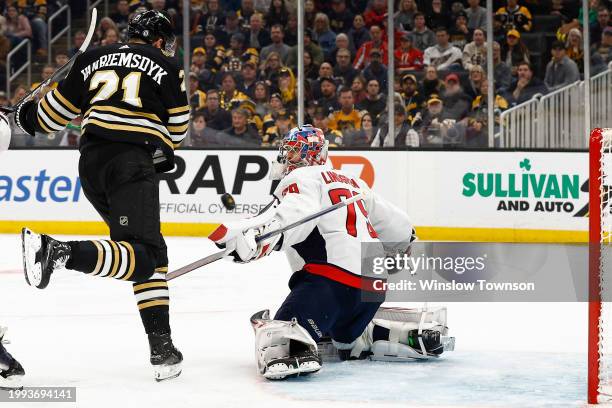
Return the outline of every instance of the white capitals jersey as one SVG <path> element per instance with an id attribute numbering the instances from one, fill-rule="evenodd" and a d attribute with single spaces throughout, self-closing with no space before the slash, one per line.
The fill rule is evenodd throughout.
<path id="1" fill-rule="evenodd" d="M 325 277 L 353 287 L 363 288 L 361 258 L 362 243 L 369 243 L 382 249 L 380 242 L 404 243 L 404 251 L 411 241 L 413 228 L 408 216 L 401 210 L 371 190 L 364 181 L 328 166 L 324 165 L 298 168 L 283 178 L 273 194 L 280 200 L 275 217 L 283 226 L 287 225 L 357 194 L 363 193 L 363 199 L 287 231 L 283 235 L 281 250 L 286 252 L 293 272 L 302 270 Z"/>

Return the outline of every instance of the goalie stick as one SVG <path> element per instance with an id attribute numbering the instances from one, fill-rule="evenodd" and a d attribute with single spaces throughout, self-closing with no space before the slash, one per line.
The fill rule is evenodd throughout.
<path id="1" fill-rule="evenodd" d="M 15 113 L 19 105 L 28 100 L 35 97 L 40 91 L 50 83 L 57 82 L 65 77 L 74 63 L 77 57 L 86 51 L 92 39 L 95 30 L 97 18 L 97 9 L 93 7 L 90 25 L 85 39 L 78 51 L 71 57 L 69 61 L 56 70 L 49 78 L 43 81 L 36 87 L 27 93 L 13 106 L 2 106 L 0 109 L 5 113 Z"/>
<path id="2" fill-rule="evenodd" d="M 360 193 L 330 206 L 279 229 L 266 233 L 255 238 L 257 243 L 273 236 L 281 234 L 288 230 L 289 230 L 305 223 L 351 204 L 363 198 L 363 194 Z M 226 251 L 220 251 L 206 257 L 171 272 L 166 275 L 166 280 L 171 280 L 195 270 L 201 267 L 217 261 L 227 256 Z"/>

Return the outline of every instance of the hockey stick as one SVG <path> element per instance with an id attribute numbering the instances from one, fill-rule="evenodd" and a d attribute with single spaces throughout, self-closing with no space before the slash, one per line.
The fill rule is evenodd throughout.
<path id="1" fill-rule="evenodd" d="M 273 236 L 281 234 L 291 229 L 324 215 L 349 205 L 363 198 L 363 192 L 346 199 L 344 199 L 337 203 L 301 219 L 277 230 L 271 231 L 255 238 L 257 243 Z M 208 264 L 215 262 L 227 256 L 226 251 L 220 251 L 166 274 L 166 280 L 171 280 L 188 273 Z"/>
<path id="2" fill-rule="evenodd" d="M 17 109 L 16 107 L 28 100 L 36 96 L 44 87 L 53 82 L 57 82 L 65 77 L 74 63 L 77 57 L 85 52 L 89 46 L 95 31 L 97 16 L 97 9 L 93 7 L 92 12 L 91 21 L 85 40 L 77 52 L 63 65 L 59 68 L 47 79 L 43 81 L 35 88 L 26 93 L 14 106 L 2 106 L 0 109 L 5 113 L 14 113 Z"/>

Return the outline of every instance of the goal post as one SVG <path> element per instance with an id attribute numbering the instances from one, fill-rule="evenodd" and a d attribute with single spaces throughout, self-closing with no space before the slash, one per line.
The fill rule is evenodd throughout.
<path id="1" fill-rule="evenodd" d="M 612 401 L 612 280 L 610 279 L 612 267 L 612 216 L 610 204 L 612 193 L 612 129 L 594 129 L 591 134 L 589 148 L 589 292 L 588 347 L 588 402 L 592 404 Z"/>

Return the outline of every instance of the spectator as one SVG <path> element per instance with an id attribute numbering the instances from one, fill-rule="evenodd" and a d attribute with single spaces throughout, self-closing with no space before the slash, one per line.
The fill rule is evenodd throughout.
<path id="1" fill-rule="evenodd" d="M 310 80 L 312 81 L 317 79 L 319 70 L 319 67 L 312 62 L 312 57 L 308 51 L 304 51 L 304 76 L 306 80 Z M 349 61 L 350 63 L 350 58 Z"/>
<path id="2" fill-rule="evenodd" d="M 429 65 L 433 66 L 438 70 L 445 70 L 458 68 L 461 62 L 462 54 L 461 50 L 449 44 L 449 36 L 446 28 L 437 28 L 436 33 L 437 45 L 427 48 L 424 53 L 424 62 L 428 67 Z"/>
<path id="3" fill-rule="evenodd" d="M 225 56 L 225 64 L 227 64 L 230 60 L 235 59 L 239 62 L 238 67 L 234 70 L 240 70 L 240 63 L 249 62 L 253 62 L 256 66 L 259 62 L 259 55 L 258 51 L 254 48 L 249 48 L 245 47 L 245 35 L 242 33 L 235 33 L 231 35 L 230 44 L 230 49 L 226 51 Z M 226 21 L 230 21 L 229 19 Z"/>
<path id="4" fill-rule="evenodd" d="M 193 50 L 192 57 L 192 63 L 190 69 L 191 72 L 193 72 L 199 76 L 206 67 L 207 61 L 206 51 L 203 47 L 198 47 Z"/>
<path id="5" fill-rule="evenodd" d="M 338 85 L 337 81 L 333 77 L 333 68 L 330 63 L 324 62 L 319 68 L 318 74 L 318 78 L 312 82 L 312 90 L 314 98 L 317 99 L 321 97 L 321 87 L 322 79 L 325 78 L 331 79 Z"/>
<path id="6" fill-rule="evenodd" d="M 405 33 L 400 40 L 400 47 L 395 52 L 395 59 L 396 69 L 400 75 L 407 71 L 421 71 L 424 66 L 423 57 L 423 52 L 413 47 L 413 35 L 409 33 Z"/>
<path id="7" fill-rule="evenodd" d="M 251 62 L 247 61 L 242 65 L 241 70 L 241 82 L 237 89 L 240 92 L 246 95 L 249 99 L 254 99 L 256 80 L 257 82 L 257 69 L 256 65 Z"/>
<path id="8" fill-rule="evenodd" d="M 235 11 L 228 11 L 225 16 L 225 23 L 222 31 L 216 31 L 215 34 L 219 43 L 221 43 L 224 47 L 228 48 L 232 48 L 231 44 L 232 40 L 240 39 L 241 43 L 240 49 L 246 44 L 246 37 L 245 32 L 240 25 L 240 21 Z"/>
<path id="9" fill-rule="evenodd" d="M 314 126 L 322 130 L 326 140 L 329 142 L 329 146 L 332 147 L 343 146 L 343 136 L 340 131 L 329 128 L 329 117 L 326 110 L 319 107 L 317 107 L 313 116 L 314 122 Z"/>
<path id="10" fill-rule="evenodd" d="M 267 85 L 264 81 L 258 81 L 255 85 L 253 101 L 255 102 L 255 113 L 262 118 L 266 116 L 270 112 L 269 103 L 269 89 Z"/>
<path id="11" fill-rule="evenodd" d="M 362 69 L 369 64 L 370 60 L 370 54 L 372 49 L 377 49 L 382 52 L 383 56 L 383 61 L 387 61 L 387 45 L 385 41 L 383 41 L 383 33 L 381 27 L 377 25 L 373 25 L 370 29 L 370 33 L 372 40 L 364 43 L 362 45 L 357 52 L 357 54 L 353 63 L 355 69 Z"/>
<path id="12" fill-rule="evenodd" d="M 296 81 L 292 71 L 288 67 L 284 67 L 279 70 L 278 88 L 283 100 L 283 105 L 289 109 L 295 109 L 297 106 Z"/>
<path id="13" fill-rule="evenodd" d="M 283 138 L 290 130 L 294 126 L 294 122 L 293 117 L 287 110 L 282 110 L 273 114 L 274 125 L 269 127 L 266 131 L 262 139 L 262 146 L 266 147 L 271 146 L 277 146 Z"/>
<path id="14" fill-rule="evenodd" d="M 579 70 L 575 62 L 566 55 L 565 44 L 559 41 L 553 43 L 551 51 L 552 59 L 547 66 L 545 77 L 545 83 L 549 91 L 553 91 L 573 83 L 580 80 L 580 75 Z"/>
<path id="15" fill-rule="evenodd" d="M 267 58 L 265 59 L 260 67 L 260 77 L 268 82 L 269 86 L 273 84 L 276 86 L 279 71 L 282 66 L 280 55 L 277 52 L 273 51 L 269 53 Z"/>
<path id="16" fill-rule="evenodd" d="M 330 54 L 333 50 L 335 46 L 336 33 L 330 30 L 329 19 L 326 14 L 322 13 L 317 13 L 314 24 L 313 37 L 312 39 L 316 41 L 321 48 L 323 52 L 326 56 Z"/>
<path id="17" fill-rule="evenodd" d="M 512 75 L 515 76 L 518 69 L 518 65 L 523 62 L 530 63 L 529 50 L 520 39 L 520 33 L 514 29 L 507 32 L 507 39 L 502 50 L 502 59 L 511 67 Z"/>
<path id="18" fill-rule="evenodd" d="M 268 26 L 278 24 L 282 27 L 287 26 L 288 18 L 289 14 L 284 0 L 272 0 L 267 14 L 265 19 Z"/>
<path id="19" fill-rule="evenodd" d="M 518 5 L 518 0 L 507 0 L 506 6 L 498 9 L 496 13 L 498 15 L 502 18 L 505 30 L 517 30 L 520 32 L 527 32 L 531 31 L 532 21 L 532 16 L 530 12 L 526 7 Z"/>
<path id="20" fill-rule="evenodd" d="M 324 77 L 320 79 L 321 95 L 317 102 L 317 105 L 326 111 L 328 114 L 339 109 L 340 106 L 337 100 L 336 92 L 337 86 L 334 80 L 328 77 Z"/>
<path id="21" fill-rule="evenodd" d="M 463 51 L 463 55 L 462 60 L 464 69 L 468 71 L 474 66 L 477 65 L 482 67 L 486 65 L 486 39 L 484 31 L 481 29 L 475 29 L 473 33 L 473 41 L 466 45 Z"/>
<path id="22" fill-rule="evenodd" d="M 583 39 L 582 34 L 580 30 L 575 28 L 568 31 L 567 39 L 565 43 L 566 53 L 567 56 L 576 63 L 581 74 L 584 72 L 584 60 Z"/>
<path id="23" fill-rule="evenodd" d="M 436 30 L 441 27 L 449 29 L 451 25 L 451 16 L 444 5 L 443 6 L 442 0 L 432 0 L 430 10 L 426 13 L 427 17 L 427 25 L 432 28 Z"/>
<path id="24" fill-rule="evenodd" d="M 428 28 L 425 23 L 425 15 L 419 12 L 414 15 L 414 22 L 415 26 L 413 32 L 414 42 L 414 46 L 418 49 L 422 51 L 436 44 L 436 36 L 433 31 Z"/>
<path id="25" fill-rule="evenodd" d="M 289 16 L 287 25 L 284 30 L 284 41 L 288 46 L 292 47 L 297 44 L 298 28 L 298 20 L 296 15 L 292 13 Z"/>
<path id="26" fill-rule="evenodd" d="M 243 29 L 248 29 L 251 22 L 251 18 L 255 13 L 254 0 L 241 0 L 241 6 L 239 10 L 237 10 L 237 15 L 240 21 L 240 25 L 241 25 Z M 257 47 L 254 44 L 253 47 Z"/>
<path id="27" fill-rule="evenodd" d="M 129 4 L 128 0 L 118 0 L 116 7 L 116 11 L 109 16 L 117 26 L 120 31 L 127 29 L 128 24 L 130 15 Z"/>
<path id="28" fill-rule="evenodd" d="M 3 34 L 4 29 L 0 20 L 0 89 L 6 89 L 7 85 L 6 81 L 7 81 L 6 75 L 7 69 L 7 56 L 11 49 L 11 44 L 9 38 Z"/>
<path id="29" fill-rule="evenodd" d="M 369 30 L 365 26 L 365 22 L 362 15 L 358 14 L 353 17 L 353 25 L 348 34 L 350 40 L 355 48 L 358 49 L 366 42 L 371 40 L 371 36 Z"/>
<path id="30" fill-rule="evenodd" d="M 194 27 L 192 30 L 192 34 L 196 34 L 202 32 L 209 32 L 218 33 L 222 31 L 222 28 L 225 24 L 225 16 L 219 5 L 219 0 L 208 0 L 207 5 L 207 12 L 204 14 L 194 22 Z"/>
<path id="31" fill-rule="evenodd" d="M 469 7 L 465 11 L 467 15 L 468 19 L 468 28 L 471 30 L 479 29 L 484 30 L 486 26 L 486 9 L 480 6 L 480 0 L 468 0 Z"/>
<path id="32" fill-rule="evenodd" d="M 597 43 L 601 39 L 604 28 L 611 26 L 610 11 L 607 7 L 603 6 L 599 6 L 597 13 L 597 19 L 596 23 L 590 25 L 590 38 L 591 44 Z"/>
<path id="33" fill-rule="evenodd" d="M 365 23 L 367 27 L 377 26 L 382 27 L 384 23 L 387 18 L 387 2 L 384 0 L 372 0 L 369 8 L 365 11 L 364 16 Z"/>
<path id="34" fill-rule="evenodd" d="M 202 111 L 205 116 L 205 120 L 211 129 L 222 130 L 231 126 L 232 118 L 230 112 L 220 108 L 220 97 L 218 89 L 210 89 L 207 94 L 206 101 L 206 107 Z"/>
<path id="35" fill-rule="evenodd" d="M 425 103 L 424 99 L 418 90 L 418 83 L 416 77 L 411 74 L 406 74 L 401 79 L 401 95 L 403 99 L 405 108 L 408 116 L 408 120 L 412 123 L 414 119 L 422 110 Z"/>
<path id="36" fill-rule="evenodd" d="M 472 99 L 464 92 L 460 84 L 457 74 L 453 73 L 447 75 L 445 82 L 446 87 L 442 98 L 445 111 L 445 119 L 460 120 L 467 116 L 471 108 Z"/>
<path id="37" fill-rule="evenodd" d="M 57 67 L 61 67 L 69 62 L 69 58 L 67 54 L 64 52 L 60 51 L 55 54 L 55 64 Z"/>
<path id="38" fill-rule="evenodd" d="M 264 135 L 269 127 L 274 126 L 275 120 L 275 114 L 285 110 L 282 100 L 282 96 L 278 93 L 274 93 L 270 96 L 268 114 L 265 115 L 263 119 L 263 133 Z"/>
<path id="39" fill-rule="evenodd" d="M 11 43 L 11 48 L 14 47 L 23 40 L 32 38 L 32 29 L 29 21 L 27 17 L 19 13 L 17 7 L 8 5 L 6 13 L 6 30 L 5 34 L 9 39 Z"/>
<path id="40" fill-rule="evenodd" d="M 189 134 L 184 144 L 187 146 L 198 147 L 215 147 L 224 145 L 218 132 L 208 127 L 207 126 L 205 115 L 203 112 L 195 112 L 191 121 Z"/>
<path id="41" fill-rule="evenodd" d="M 19 14 L 23 14 L 29 19 L 33 34 L 34 40 L 34 47 L 36 51 L 36 55 L 41 58 L 46 58 L 48 53 L 47 48 L 48 43 L 47 32 L 47 0 L 21 0 L 16 2 Z"/>
<path id="42" fill-rule="evenodd" d="M 225 144 L 235 146 L 261 146 L 261 139 L 256 129 L 248 123 L 249 113 L 247 110 L 240 108 L 232 109 L 231 116 L 231 127 L 223 132 L 227 134 Z"/>
<path id="43" fill-rule="evenodd" d="M 20 84 L 17 84 L 14 89 L 12 93 L 12 96 L 10 100 L 10 106 L 17 106 L 17 105 L 25 96 L 27 92 L 27 91 L 26 87 Z M 0 56 L 1 56 L 3 52 L 4 52 L 0 46 Z M 6 61 L 6 59 L 0 59 L 0 61 Z"/>
<path id="44" fill-rule="evenodd" d="M 96 32 L 97 45 L 102 45 L 102 42 L 106 34 L 106 31 L 110 29 L 114 29 L 118 34 L 119 30 L 113 20 L 109 17 L 103 17 L 98 25 Z"/>
<path id="45" fill-rule="evenodd" d="M 69 54 L 71 56 L 75 55 L 85 40 L 86 36 L 85 32 L 83 31 L 77 31 L 74 36 L 73 43 L 74 47 L 70 49 Z"/>
<path id="46" fill-rule="evenodd" d="M 454 24 L 449 31 L 450 40 L 451 44 L 458 48 L 462 50 L 468 42 L 472 35 L 471 31 L 468 29 L 467 22 L 467 15 L 464 11 L 460 11 L 455 17 L 455 21 Z"/>
<path id="47" fill-rule="evenodd" d="M 241 92 L 237 90 L 236 80 L 234 76 L 231 72 L 225 72 L 221 78 L 221 91 L 219 94 L 219 102 L 222 109 L 230 110 L 231 102 L 236 100 L 241 101 L 248 99 L 246 95 Z"/>
<path id="48" fill-rule="evenodd" d="M 41 82 L 36 82 L 32 83 L 31 87 L 31 91 L 37 87 L 43 82 L 50 78 L 55 73 L 56 69 L 55 65 L 51 64 L 46 64 L 43 68 L 41 72 Z M 55 82 L 50 83 L 46 86 L 50 89 L 55 89 L 59 83 Z"/>
<path id="49" fill-rule="evenodd" d="M 494 76 L 494 81 L 495 87 L 497 92 L 503 93 L 509 89 L 511 82 L 512 78 L 512 74 L 511 67 L 507 63 L 502 60 L 501 55 L 501 47 L 499 43 L 495 42 L 493 44 L 493 54 Z"/>
<path id="50" fill-rule="evenodd" d="M 314 64 L 319 66 L 323 63 L 324 59 L 324 55 L 322 50 L 317 44 L 312 41 L 312 32 L 308 29 L 304 29 L 304 50 L 308 51 L 311 55 Z M 298 49 L 297 45 L 290 48 L 286 64 L 293 69 L 296 69 L 297 65 L 297 55 Z"/>
<path id="51" fill-rule="evenodd" d="M 377 80 L 381 87 L 386 89 L 387 85 L 387 66 L 383 64 L 382 59 L 382 52 L 377 49 L 372 49 L 370 53 L 370 61 L 362 73 L 365 79 L 369 81 L 373 79 Z"/>
<path id="52" fill-rule="evenodd" d="M 315 1 L 313 0 L 305 0 L 304 7 L 304 21 L 306 28 L 312 29 L 314 26 L 314 21 L 317 13 Z"/>
<path id="53" fill-rule="evenodd" d="M 432 66 L 427 66 L 425 69 L 425 75 L 423 79 L 421 88 L 420 92 L 423 94 L 424 99 L 428 101 L 431 97 L 431 95 L 440 95 L 444 90 L 444 83 L 439 79 L 438 74 L 436 67 Z"/>
<path id="54" fill-rule="evenodd" d="M 340 109 L 331 113 L 330 118 L 329 127 L 334 130 L 338 130 L 344 135 L 348 134 L 348 133 L 360 128 L 361 124 L 361 118 L 359 112 L 355 109 L 353 95 L 350 88 L 342 88 L 339 94 Z"/>
<path id="55" fill-rule="evenodd" d="M 367 82 L 364 77 L 359 73 L 353 80 L 351 84 L 351 90 L 353 93 L 353 98 L 357 106 L 366 98 L 366 92 Z"/>
<path id="56" fill-rule="evenodd" d="M 370 147 L 372 143 L 373 139 L 376 134 L 377 130 L 373 125 L 373 120 L 371 115 L 366 111 L 360 112 L 361 118 L 360 127 L 359 129 L 344 136 L 343 137 L 344 146 L 349 147 Z"/>
<path id="57" fill-rule="evenodd" d="M 481 86 L 483 81 L 486 80 L 486 75 L 484 69 L 478 65 L 474 65 L 470 70 L 468 79 L 464 87 L 464 91 L 470 98 L 472 100 L 477 97 L 480 93 Z"/>
<path id="58" fill-rule="evenodd" d="M 422 118 L 418 118 L 417 122 L 419 127 L 419 132 L 424 143 L 429 144 L 438 144 L 442 143 L 443 134 L 447 128 L 451 127 L 454 121 L 449 122 L 445 120 L 443 102 L 438 95 L 432 94 L 427 102 L 427 109 L 424 110 Z"/>
<path id="59" fill-rule="evenodd" d="M 418 135 L 407 121 L 406 112 L 402 104 L 396 104 L 394 108 L 394 135 L 389 135 L 389 127 L 388 123 L 381 125 L 378 130 L 372 142 L 371 147 L 418 147 L 420 143 Z"/>
<path id="60" fill-rule="evenodd" d="M 414 26 L 414 17 L 418 11 L 417 6 L 415 0 L 401 0 L 398 12 L 395 13 L 394 20 L 395 26 L 399 29 L 405 31 L 411 31 Z"/>
<path id="61" fill-rule="evenodd" d="M 539 79 L 533 75 L 533 71 L 529 63 L 525 62 L 520 62 L 517 71 L 518 78 L 515 84 L 511 87 L 509 91 L 511 95 L 509 101 L 513 105 L 517 105 L 525 102 L 529 100 L 537 94 L 541 94 L 543 95 L 547 93 L 546 85 Z"/>
<path id="62" fill-rule="evenodd" d="M 331 10 L 329 10 L 327 14 L 328 14 L 330 23 L 330 28 L 336 33 L 347 33 L 351 28 L 353 21 L 354 16 L 352 12 L 347 8 L 345 0 L 332 0 L 331 5 Z"/>
<path id="63" fill-rule="evenodd" d="M 353 68 L 351 61 L 351 55 L 348 49 L 339 49 L 336 55 L 336 65 L 333 69 L 333 75 L 338 78 L 342 78 L 343 84 L 347 87 L 351 85 L 355 77 L 359 75 L 359 71 Z"/>
<path id="64" fill-rule="evenodd" d="M 600 42 L 595 44 L 592 48 L 592 52 L 600 57 L 606 65 L 612 62 L 612 27 L 606 27 L 603 31 L 602 36 Z"/>
<path id="65" fill-rule="evenodd" d="M 271 52 L 275 52 L 280 55 L 283 62 L 287 61 L 287 59 L 290 49 L 288 45 L 283 42 L 284 36 L 283 27 L 278 24 L 276 24 L 271 27 L 271 45 L 266 46 L 262 49 L 260 54 L 261 60 L 266 60 Z"/>
<path id="66" fill-rule="evenodd" d="M 221 45 L 217 45 L 217 40 L 213 32 L 207 32 L 204 37 L 204 47 L 199 47 L 194 50 L 192 58 L 195 58 L 196 50 L 199 50 L 203 57 L 203 62 L 198 56 L 198 59 L 204 64 L 198 68 L 198 72 L 202 71 L 205 68 L 214 74 L 220 71 L 225 60 L 225 48 Z"/>
<path id="67" fill-rule="evenodd" d="M 199 89 L 200 86 L 198 76 L 195 72 L 189 72 L 189 101 L 191 106 L 194 111 L 202 109 L 206 106 L 206 93 Z"/>
<path id="68" fill-rule="evenodd" d="M 379 115 L 385 110 L 386 106 L 386 101 L 381 92 L 380 87 L 380 83 L 375 79 L 367 81 L 366 96 L 357 106 L 357 109 L 361 111 L 365 110 L 368 111 L 376 123 L 377 123 Z"/>
<path id="69" fill-rule="evenodd" d="M 470 116 L 481 119 L 486 119 L 488 115 L 487 113 L 488 105 L 487 98 L 488 100 L 488 84 L 487 80 L 482 80 L 479 95 L 472 101 L 472 112 Z M 510 103 L 505 98 L 498 93 L 495 93 L 494 115 L 496 123 L 499 123 L 499 120 L 501 112 L 508 109 Z"/>
<path id="70" fill-rule="evenodd" d="M 101 46 L 105 46 L 115 44 L 120 42 L 120 36 L 119 32 L 116 28 L 112 27 L 109 27 L 104 33 L 102 39 L 100 43 Z"/>
<path id="71" fill-rule="evenodd" d="M 247 43 L 249 47 L 257 49 L 268 46 L 271 42 L 270 34 L 265 29 L 263 25 L 263 16 L 259 13 L 253 13 L 250 17 L 250 22 L 248 34 L 248 39 Z"/>

